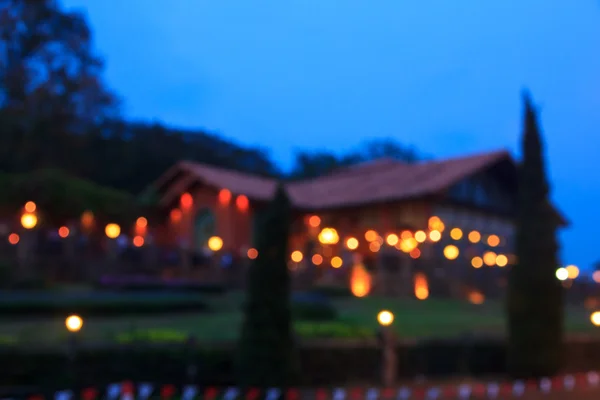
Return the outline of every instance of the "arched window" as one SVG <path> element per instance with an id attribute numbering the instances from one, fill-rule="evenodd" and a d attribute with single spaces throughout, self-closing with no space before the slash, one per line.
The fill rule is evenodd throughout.
<path id="1" fill-rule="evenodd" d="M 216 219 L 214 213 L 209 209 L 203 209 L 198 211 L 195 218 L 194 225 L 194 239 L 195 243 L 194 248 L 197 251 L 201 251 L 207 247 L 208 239 L 211 237 L 216 235 Z"/>

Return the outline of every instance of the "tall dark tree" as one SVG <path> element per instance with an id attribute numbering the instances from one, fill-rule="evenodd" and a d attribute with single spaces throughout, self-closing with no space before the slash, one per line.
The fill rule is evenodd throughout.
<path id="1" fill-rule="evenodd" d="M 522 152 L 523 159 L 519 169 L 518 207 L 516 241 L 517 264 L 510 269 L 507 306 L 508 336 L 508 359 L 509 371 L 513 376 L 522 378 L 550 376 L 558 372 L 563 361 L 563 289 L 554 275 L 559 263 L 557 238 L 558 220 L 557 215 L 549 200 L 549 184 L 546 174 L 542 141 L 535 110 L 529 96 L 526 92 L 523 97 L 524 105 Z"/>
<path id="2" fill-rule="evenodd" d="M 256 243 L 258 256 L 250 266 L 247 285 L 247 294 L 244 311 L 244 320 L 239 345 L 238 382 L 241 387 L 273 387 L 284 388 L 293 383 L 297 369 L 290 301 L 290 278 L 287 262 L 289 257 L 287 244 L 290 228 L 290 204 L 284 186 L 279 186 L 274 199 L 259 222 Z"/>

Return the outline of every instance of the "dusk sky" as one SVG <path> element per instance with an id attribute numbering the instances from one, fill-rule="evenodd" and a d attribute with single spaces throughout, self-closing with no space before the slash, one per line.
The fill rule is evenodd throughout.
<path id="1" fill-rule="evenodd" d="M 126 118 L 159 122 L 178 127 L 207 129 L 245 145 L 257 145 L 269 148 L 274 159 L 285 168 L 290 168 L 295 149 L 327 149 L 342 153 L 370 137 L 390 137 L 437 158 L 508 147 L 517 155 L 521 117 L 520 90 L 527 86 L 541 110 L 540 118 L 546 139 L 554 199 L 573 224 L 563 235 L 563 261 L 587 268 L 600 258 L 598 240 L 600 224 L 600 176 L 597 165 L 600 154 L 600 0 L 411 0 L 235 0 L 63 0 L 66 7 L 84 10 L 94 31 L 97 50 L 107 60 L 105 80 L 123 99 Z"/>

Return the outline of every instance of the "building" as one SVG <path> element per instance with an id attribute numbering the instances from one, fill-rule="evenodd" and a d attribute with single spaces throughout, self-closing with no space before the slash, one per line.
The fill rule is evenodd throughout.
<path id="1" fill-rule="evenodd" d="M 396 160 L 384 159 L 345 168 L 323 177 L 302 181 L 286 183 L 294 214 L 290 244 L 290 265 L 291 269 L 318 271 L 317 279 L 342 281 L 354 272 L 348 266 L 359 264 L 370 271 L 383 270 L 398 274 L 396 282 L 409 282 L 419 297 L 417 286 L 425 286 L 420 295 L 425 297 L 439 280 L 439 290 L 460 290 L 461 285 L 501 287 L 503 282 L 502 268 L 511 263 L 514 234 L 513 218 L 516 204 L 517 174 L 515 162 L 506 150 L 449 159 L 407 164 Z M 211 238 L 223 247 L 218 252 L 253 258 L 257 252 L 251 247 L 255 214 L 272 199 L 277 184 L 275 180 L 190 162 L 180 162 L 164 173 L 153 186 L 159 195 L 161 208 L 170 214 L 162 241 L 176 243 L 193 252 L 205 251 Z M 498 272 L 486 272 L 487 279 L 483 280 L 482 270 L 493 270 Z"/>

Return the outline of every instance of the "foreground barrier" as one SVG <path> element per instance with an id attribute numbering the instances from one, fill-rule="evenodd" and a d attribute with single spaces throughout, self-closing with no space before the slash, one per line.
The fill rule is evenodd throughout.
<path id="1" fill-rule="evenodd" d="M 596 372 L 589 372 L 585 374 L 569 375 L 532 381 L 527 381 L 450 384 L 433 386 L 415 384 L 392 388 L 366 388 L 362 387 L 301 389 L 292 388 L 284 390 L 274 388 L 241 390 L 235 387 L 227 388 L 200 387 L 192 385 L 187 385 L 180 388 L 170 385 L 157 386 L 147 383 L 134 384 L 130 382 L 108 385 L 105 389 L 87 388 L 76 394 L 69 390 L 56 392 L 53 397 L 56 400 L 73 400 L 77 399 L 88 400 L 146 400 L 158 398 L 165 400 L 171 399 L 194 400 L 301 400 L 305 399 L 318 400 L 449 400 L 522 398 L 532 393 L 541 394 L 550 394 L 556 392 L 577 392 L 581 390 L 600 389 L 600 374 Z M 43 395 L 28 396 L 27 400 L 47 400 Z"/>

